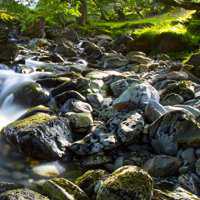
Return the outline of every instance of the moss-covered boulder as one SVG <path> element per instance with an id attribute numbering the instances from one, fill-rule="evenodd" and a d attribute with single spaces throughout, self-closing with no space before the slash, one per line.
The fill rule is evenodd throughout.
<path id="1" fill-rule="evenodd" d="M 17 189 L 15 190 L 10 190 L 1 194 L 0 196 L 0 200 L 48 200 L 50 199 L 36 192 L 32 191 L 28 189 Z"/>
<path id="2" fill-rule="evenodd" d="M 66 179 L 62 178 L 54 178 L 56 179 L 49 180 L 42 183 L 38 183 L 38 184 L 39 185 L 35 186 L 35 190 L 37 190 L 49 197 L 50 199 L 55 200 L 89 200 L 89 199 L 85 192 L 76 185 L 70 181 Z"/>
<path id="3" fill-rule="evenodd" d="M 97 200 L 107 200 L 105 199 L 114 200 L 126 200 L 130 199 L 139 200 L 150 200 L 152 196 L 153 184 L 152 178 L 151 178 L 149 174 L 140 168 L 135 166 L 124 166 L 115 171 L 112 175 L 105 180 L 100 187 L 97 194 Z"/>
<path id="4" fill-rule="evenodd" d="M 99 182 L 104 179 L 108 176 L 108 173 L 104 170 L 99 169 L 95 170 L 90 170 L 83 174 L 83 175 L 76 179 L 75 183 L 82 189 L 86 192 L 88 196 L 92 197 L 96 193 L 95 189 L 99 186 L 97 185 L 101 183 Z"/>
<path id="5" fill-rule="evenodd" d="M 66 113 L 67 118 L 68 117 L 70 124 L 70 126 L 73 132 L 80 133 L 88 133 L 91 129 L 93 125 L 93 119 L 91 114 L 89 113 L 82 113 L 68 112 L 70 113 Z"/>
<path id="6" fill-rule="evenodd" d="M 26 155 L 31 157 L 48 160 L 50 159 L 62 157 L 65 153 L 66 148 L 69 146 L 72 141 L 72 136 L 70 131 L 68 127 L 68 121 L 66 118 L 54 116 L 55 115 L 49 115 L 45 113 L 39 113 L 17 121 L 12 123 L 3 129 L 2 133 L 5 139 L 10 143 L 14 145 L 22 152 Z"/>

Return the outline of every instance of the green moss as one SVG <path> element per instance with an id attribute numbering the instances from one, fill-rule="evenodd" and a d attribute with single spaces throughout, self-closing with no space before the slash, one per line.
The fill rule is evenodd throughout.
<path id="1" fill-rule="evenodd" d="M 40 124 L 45 123 L 56 118 L 56 116 L 51 116 L 47 114 L 43 113 L 38 113 L 36 114 L 21 120 L 18 120 L 10 124 L 9 126 L 18 129 L 34 125 L 34 126 Z"/>
<path id="2" fill-rule="evenodd" d="M 100 169 L 98 170 L 90 170 L 83 174 L 83 175 L 76 179 L 75 184 L 76 184 L 81 188 L 90 196 L 94 194 L 95 187 L 98 183 L 99 181 L 103 179 L 108 175 L 106 171 Z"/>
<path id="3" fill-rule="evenodd" d="M 135 199 L 148 200 L 151 198 L 151 194 L 153 187 L 153 183 L 152 179 L 148 173 L 141 169 L 135 166 L 125 166 L 117 170 L 109 177 L 105 180 L 100 188 L 98 193 L 97 196 L 97 200 L 102 200 L 109 196 L 109 199 L 116 199 L 116 200 L 120 199 L 124 199 L 124 194 L 125 194 L 131 199 Z"/>

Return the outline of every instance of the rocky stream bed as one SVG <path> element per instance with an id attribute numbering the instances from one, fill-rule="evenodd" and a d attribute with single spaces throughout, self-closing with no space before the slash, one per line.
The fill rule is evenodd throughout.
<path id="1" fill-rule="evenodd" d="M 196 54 L 185 64 L 173 61 L 165 54 L 150 56 L 142 52 L 130 50 L 130 45 L 133 39 L 127 35 L 114 39 L 106 35 L 97 35 L 93 37 L 81 37 L 71 29 L 53 31 L 49 29 L 47 39 L 18 37 L 4 28 L 0 32 L 0 125 L 1 129 L 0 142 L 0 200 L 40 200 L 44 199 L 61 200 L 86 200 L 90 199 L 108 200 L 196 200 L 200 199 L 200 81 L 200 55 Z"/>

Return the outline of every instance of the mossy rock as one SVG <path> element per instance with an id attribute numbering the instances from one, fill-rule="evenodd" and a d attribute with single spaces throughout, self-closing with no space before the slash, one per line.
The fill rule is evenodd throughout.
<path id="1" fill-rule="evenodd" d="M 68 120 L 62 117 L 58 117 L 54 115 L 49 115 L 45 113 L 38 113 L 28 117 L 14 122 L 10 124 L 2 130 L 3 137 L 5 137 L 7 141 L 15 146 L 22 152 L 26 155 L 31 157 L 36 158 L 47 160 L 53 159 L 61 157 L 65 154 L 65 150 L 72 141 L 72 137 L 71 132 L 69 129 Z"/>
<path id="2" fill-rule="evenodd" d="M 39 84 L 32 82 L 27 82 L 23 84 L 14 91 L 14 100 L 16 103 L 26 107 L 30 107 L 40 105 L 45 104 L 48 102 L 49 98 L 48 93 L 43 90 L 41 86 Z"/>
<path id="3" fill-rule="evenodd" d="M 87 193 L 87 195 L 91 197 L 92 196 L 95 194 L 95 190 L 96 186 L 100 183 L 101 180 L 106 179 L 104 178 L 109 175 L 108 174 L 105 170 L 98 169 L 96 170 L 90 170 L 84 173 L 83 175 L 76 179 L 75 183 L 82 189 Z"/>
<path id="4" fill-rule="evenodd" d="M 70 124 L 70 126 L 73 132 L 80 133 L 88 133 L 91 129 L 93 125 L 93 119 L 91 114 L 89 113 L 79 113 L 70 112 L 66 113 L 66 115 L 68 117 Z"/>
<path id="5" fill-rule="evenodd" d="M 62 178 L 57 178 L 50 180 L 46 181 L 43 183 L 39 183 L 37 190 L 42 191 L 40 192 L 44 194 L 47 196 L 51 199 L 58 200 L 72 200 L 70 199 L 79 200 L 89 200 L 88 196 L 85 193 L 85 192 L 76 185 L 70 181 L 66 179 Z"/>
<path id="6" fill-rule="evenodd" d="M 36 192 L 32 191 L 28 189 L 17 189 L 15 190 L 10 190 L 1 194 L 0 196 L 0 200 L 48 200 L 50 199 Z"/>
<path id="7" fill-rule="evenodd" d="M 129 200 L 133 199 L 136 200 L 150 200 L 152 196 L 153 186 L 153 181 L 150 175 L 146 172 L 140 168 L 135 166 L 124 166 L 115 171 L 114 173 L 103 182 L 97 194 L 97 200 L 107 200 L 105 199 L 114 200 Z"/>

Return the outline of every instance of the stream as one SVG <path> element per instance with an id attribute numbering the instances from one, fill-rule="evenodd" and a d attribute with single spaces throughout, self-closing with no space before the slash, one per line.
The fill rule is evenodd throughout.
<path id="1" fill-rule="evenodd" d="M 74 164 L 65 164 L 58 161 L 47 162 L 41 163 L 35 160 L 26 159 L 18 152 L 17 152 L 16 148 L 12 148 L 9 144 L 0 137 L 0 148 L 1 146 L 0 155 L 0 181 L 10 182 L 21 183 L 19 184 L 27 185 L 33 181 L 41 179 L 41 177 L 46 178 L 62 175 L 64 174 L 70 178 L 73 178 L 73 173 L 77 174 L 76 168 Z M 19 118 L 26 112 L 28 108 L 21 105 L 15 102 L 14 96 L 14 92 L 24 84 L 35 81 L 39 76 L 45 74 L 39 72 L 35 72 L 28 74 L 23 74 L 17 73 L 11 70 L 0 70 L 0 131 L 6 126 Z M 45 73 L 47 75 L 50 73 Z"/>

